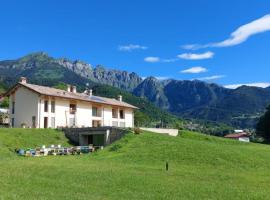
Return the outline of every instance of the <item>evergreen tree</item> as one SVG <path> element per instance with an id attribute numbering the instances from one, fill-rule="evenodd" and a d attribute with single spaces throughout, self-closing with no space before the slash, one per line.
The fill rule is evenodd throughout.
<path id="1" fill-rule="evenodd" d="M 266 142 L 270 142 L 270 106 L 268 106 L 267 109 L 266 113 L 261 117 L 257 125 L 256 130 L 256 134 L 264 138 Z"/>

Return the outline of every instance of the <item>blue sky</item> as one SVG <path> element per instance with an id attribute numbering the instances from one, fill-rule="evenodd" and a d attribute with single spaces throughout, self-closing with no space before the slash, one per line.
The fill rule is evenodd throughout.
<path id="1" fill-rule="evenodd" d="M 133 71 L 144 77 L 152 75 L 160 78 L 187 79 L 197 79 L 214 82 L 223 85 L 255 83 L 269 83 L 270 65 L 270 12 L 270 1 L 266 0 L 226 0 L 221 1 L 211 0 L 169 0 L 165 1 L 139 0 L 134 1 L 118 0 L 72 0 L 43 0 L 38 1 L 34 0 L 17 1 L 9 0 L 0 0 L 1 5 L 0 20 L 1 31 L 0 36 L 0 60 L 13 59 L 37 51 L 44 51 L 55 57 L 66 57 L 72 59 L 78 59 L 94 65 L 101 64 L 109 68 Z"/>

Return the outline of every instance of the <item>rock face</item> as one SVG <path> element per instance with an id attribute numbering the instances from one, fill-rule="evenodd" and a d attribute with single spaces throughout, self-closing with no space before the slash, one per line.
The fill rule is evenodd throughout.
<path id="1" fill-rule="evenodd" d="M 160 82 L 156 78 L 151 77 L 146 79 L 134 90 L 134 94 L 138 96 L 145 97 L 161 108 L 165 109 L 176 115 L 188 118 L 193 118 L 214 121 L 223 122 L 232 125 L 242 127 L 253 127 L 256 123 L 258 118 L 264 111 L 267 105 L 270 104 L 270 93 L 269 89 L 265 89 L 254 87 L 243 86 L 234 90 L 228 89 L 215 84 L 211 84 L 200 81 L 190 81 L 168 80 Z"/>
<path id="2" fill-rule="evenodd" d="M 142 83 L 137 86 L 133 92 L 136 96 L 142 97 L 146 98 L 152 102 L 153 102 L 159 107 L 165 109 L 169 109 L 169 102 L 167 98 L 164 93 L 164 87 L 162 83 L 154 77 L 147 77 Z"/>
<path id="3" fill-rule="evenodd" d="M 66 59 L 59 59 L 55 61 L 60 65 L 70 70 L 83 77 L 91 80 L 98 83 L 105 84 L 120 88 L 128 91 L 132 91 L 142 80 L 142 78 L 137 75 L 137 74 L 133 72 L 131 73 L 126 72 L 128 71 L 112 70 L 108 69 L 101 65 L 94 67 L 81 61 L 75 61 L 73 62 Z"/>
<path id="4" fill-rule="evenodd" d="M 18 77 L 23 75 L 34 80 L 41 79 L 60 80 L 65 82 L 67 81 L 72 81 L 69 83 L 82 83 L 87 82 L 87 80 L 97 83 L 105 84 L 120 88 L 128 91 L 132 91 L 137 85 L 141 83 L 142 79 L 135 73 L 129 73 L 125 71 L 107 69 L 100 65 L 96 67 L 78 60 L 74 61 L 71 61 L 65 58 L 56 59 L 51 57 L 47 54 L 43 52 L 38 52 L 23 57 L 17 60 L 7 61 L 0 61 L 0 79 L 11 84 L 13 79 L 15 82 Z M 72 78 L 70 80 L 66 77 Z M 75 72 L 73 74 L 69 72 Z"/>

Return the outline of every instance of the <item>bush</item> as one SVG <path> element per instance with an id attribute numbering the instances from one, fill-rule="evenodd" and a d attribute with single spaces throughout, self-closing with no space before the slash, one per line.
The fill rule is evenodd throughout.
<path id="1" fill-rule="evenodd" d="M 143 131 L 139 128 L 134 128 L 134 134 L 138 135 L 142 133 Z"/>

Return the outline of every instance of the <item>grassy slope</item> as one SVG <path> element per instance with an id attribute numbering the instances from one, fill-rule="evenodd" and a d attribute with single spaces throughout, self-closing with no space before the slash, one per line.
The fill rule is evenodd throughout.
<path id="1" fill-rule="evenodd" d="M 8 157 L 11 159 L 0 160 L 0 199 L 130 199 L 267 199 L 270 181 L 269 173 L 270 157 L 270 147 L 266 145 L 248 144 L 188 132 L 184 132 L 180 137 L 172 137 L 148 133 L 144 133 L 140 135 L 127 135 L 123 139 L 108 147 L 103 151 L 91 155 L 79 156 L 25 158 L 14 156 Z M 16 138 L 17 145 L 22 142 L 21 146 L 35 145 L 39 144 L 38 139 L 33 139 L 40 133 L 44 135 L 44 131 L 37 130 L 23 133 L 21 137 L 17 136 L 20 131 L 18 128 L 17 133 L 9 132 L 12 138 Z M 5 129 L 0 129 L 0 157 L 5 156 L 6 146 L 11 146 Z M 66 142 L 59 133 L 52 131 L 49 133 L 56 136 L 54 141 L 45 140 L 50 143 Z M 164 169 L 165 161 L 169 161 L 170 169 L 167 173 Z M 30 139 L 29 144 L 25 143 L 26 134 Z"/>
<path id="2" fill-rule="evenodd" d="M 5 129 L 1 128 L 0 131 L 0 161 L 2 160 L 1 159 L 9 158 L 13 158 L 15 154 L 12 152 L 17 148 L 31 148 L 39 146 L 46 145 L 57 144 L 68 145 L 68 141 L 65 137 L 63 133 L 59 131 L 49 129 L 45 130 L 23 129 Z"/>

